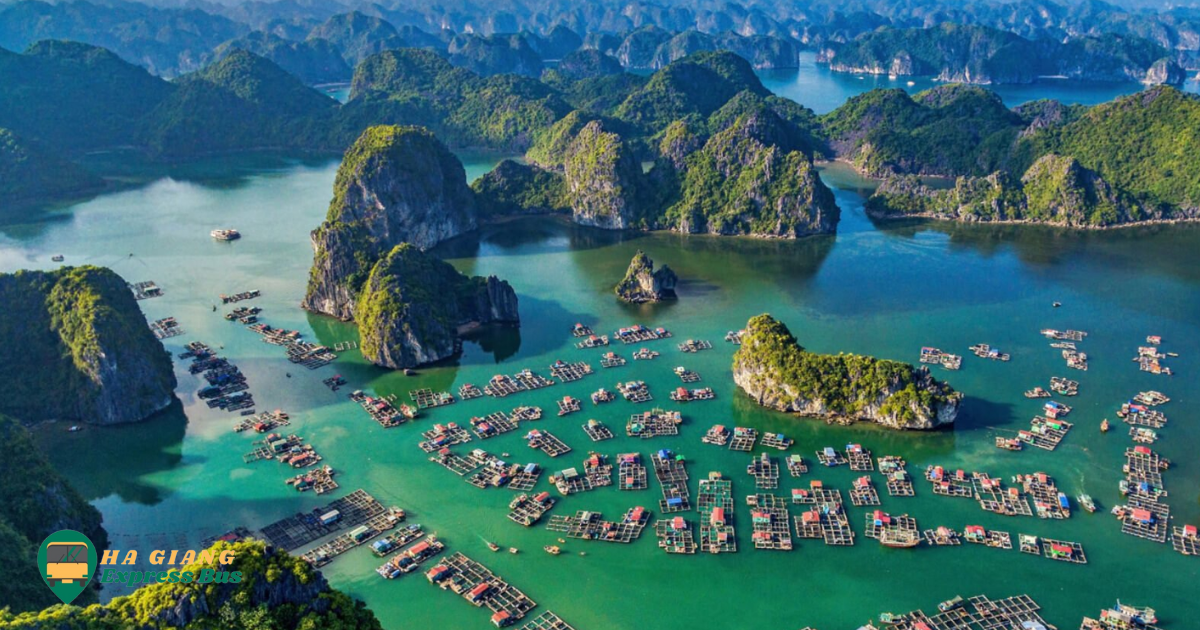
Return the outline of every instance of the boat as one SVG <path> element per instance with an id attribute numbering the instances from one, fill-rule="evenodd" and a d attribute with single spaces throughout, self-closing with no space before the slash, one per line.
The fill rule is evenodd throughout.
<path id="1" fill-rule="evenodd" d="M 561 544 L 565 544 L 566 540 L 562 538 L 558 538 L 557 541 Z"/>
<path id="2" fill-rule="evenodd" d="M 963 604 L 963 598 L 960 596 L 956 596 L 955 598 L 941 602 L 938 606 L 939 611 L 944 613 L 959 607 Z"/>
<path id="3" fill-rule="evenodd" d="M 82 427 L 78 425 L 72 425 L 65 431 L 70 432 L 78 432 L 82 430 Z"/>
<path id="4" fill-rule="evenodd" d="M 558 555 L 561 553 L 561 549 L 557 546 L 546 545 L 548 546 L 544 546 L 544 550 L 552 555 Z"/>
<path id="5" fill-rule="evenodd" d="M 1061 307 L 1061 302 L 1055 301 L 1053 302 L 1052 303 L 1052 307 L 1055 308 Z"/>
<path id="6" fill-rule="evenodd" d="M 519 552 L 518 548 L 514 547 L 509 547 L 509 552 L 514 555 L 519 553 Z"/>
<path id="7" fill-rule="evenodd" d="M 1094 513 L 1097 509 L 1093 499 L 1088 494 L 1081 494 L 1077 496 L 1078 503 L 1087 511 L 1090 513 Z"/>
<path id="8" fill-rule="evenodd" d="M 1102 433 L 1106 433 L 1109 429 L 1109 424 L 1108 419 L 1104 419 L 1100 425 L 1100 429 Z"/>
<path id="9" fill-rule="evenodd" d="M 500 546 L 494 543 L 489 541 L 485 541 L 488 547 L 491 551 L 496 552 L 500 550 Z"/>
<path id="10" fill-rule="evenodd" d="M 1127 619 L 1138 626 L 1149 626 L 1158 622 L 1155 610 L 1148 607 L 1139 608 L 1122 604 L 1118 600 L 1117 605 L 1112 610 L 1118 618 Z"/>
<path id="11" fill-rule="evenodd" d="M 215 229 L 209 234 L 215 239 L 223 241 L 232 241 L 241 238 L 240 232 L 236 229 L 228 228 L 226 229 Z"/>
<path id="12" fill-rule="evenodd" d="M 51 257 L 52 262 L 63 262 L 65 259 L 64 255 L 60 254 L 56 254 Z"/>

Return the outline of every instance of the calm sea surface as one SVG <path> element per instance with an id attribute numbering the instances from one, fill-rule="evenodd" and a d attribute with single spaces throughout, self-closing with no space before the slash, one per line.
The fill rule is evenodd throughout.
<path id="1" fill-rule="evenodd" d="M 440 247 L 437 252 L 467 274 L 498 274 L 519 294 L 523 326 L 468 341 L 460 361 L 409 377 L 370 367 L 349 351 L 333 366 L 310 372 L 287 363 L 280 349 L 211 310 L 219 294 L 259 288 L 262 320 L 330 345 L 357 337 L 352 327 L 299 310 L 312 253 L 307 235 L 324 217 L 337 164 L 242 156 L 137 175 L 147 184 L 49 212 L 43 219 L 0 226 L 0 271 L 55 267 L 49 257 L 61 253 L 69 264 L 108 265 L 131 281 L 155 280 L 167 295 L 141 303 L 149 318 L 176 317 L 188 333 L 165 342 L 174 355 L 191 339 L 217 346 L 247 374 L 260 411 L 281 408 L 292 414 L 291 430 L 309 440 L 338 472 L 340 495 L 361 487 L 486 565 L 580 628 L 856 627 L 884 611 L 930 610 L 953 595 L 1034 595 L 1061 629 L 1117 600 L 1156 607 L 1168 627 L 1182 628 L 1200 615 L 1194 592 L 1200 564 L 1161 545 L 1124 536 L 1107 510 L 1118 503 L 1123 451 L 1132 444 L 1113 411 L 1136 392 L 1156 388 L 1174 399 L 1162 409 L 1171 419 L 1154 448 L 1175 463 L 1165 476 L 1175 523 L 1200 523 L 1200 470 L 1190 450 L 1200 439 L 1200 325 L 1200 229 L 1195 226 L 1148 227 L 1087 234 L 1044 228 L 872 223 L 861 210 L 871 183 L 835 165 L 822 171 L 844 212 L 837 236 L 782 242 L 659 234 L 614 234 L 538 217 L 491 226 Z M 915 516 L 922 528 L 971 525 L 1082 542 L 1090 562 L 1085 567 L 973 545 L 892 551 L 862 536 L 865 509 L 848 507 L 858 544 L 842 549 L 799 538 L 792 553 L 753 550 L 749 513 L 740 498 L 755 492 L 746 454 L 700 443 L 712 424 L 747 426 L 795 437 L 794 451 L 811 460 L 821 447 L 861 443 L 877 455 L 903 455 L 917 479 L 928 464 L 987 472 L 998 478 L 1045 470 L 1069 496 L 1090 492 L 1102 510 L 1061 521 L 991 515 L 972 501 L 934 496 L 921 479 L 914 499 L 884 496 L 882 510 Z M 610 455 L 670 448 L 688 458 L 692 492 L 708 471 L 721 471 L 735 483 L 738 554 L 667 556 L 649 531 L 632 545 L 569 541 L 558 558 L 540 551 L 559 536 L 538 526 L 526 530 L 505 519 L 511 490 L 478 490 L 427 458 L 415 445 L 433 423 L 459 421 L 520 405 L 539 405 L 548 413 L 535 427 L 550 430 L 575 450 L 554 460 L 525 446 L 519 431 L 469 445 L 555 470 L 578 466 L 590 450 Z M 238 417 L 209 409 L 194 396 L 201 383 L 178 363 L 180 406 L 149 423 L 69 434 L 52 425 L 39 432 L 55 463 L 102 512 L 115 548 L 186 548 L 237 525 L 256 527 L 330 501 L 283 485 L 293 472 L 274 462 L 242 463 L 253 437 L 231 431 Z M 965 356 L 961 372 L 936 371 L 968 396 L 954 430 L 898 434 L 869 426 L 835 427 L 759 409 L 735 389 L 728 373 L 734 348 L 722 336 L 764 311 L 786 322 L 804 346 L 820 352 L 857 352 L 913 362 L 925 344 L 969 356 L 966 346 L 985 341 L 1013 354 L 1008 364 Z M 388 628 L 489 628 L 488 615 L 414 574 L 392 582 L 377 577 L 375 556 L 358 548 L 323 569 L 334 585 L 366 601 Z M 581 381 L 499 400 L 485 397 L 432 411 L 414 423 L 384 431 L 345 396 L 355 388 L 402 397 L 418 387 L 448 390 L 526 368 L 546 373 L 555 359 L 591 361 L 597 373 Z M 649 408 L 620 401 L 559 419 L 554 401 L 633 379 L 645 380 L 659 404 L 685 414 L 680 437 L 638 440 L 623 436 L 629 414 Z M 1057 374 L 1082 383 L 1070 419 L 1076 426 L 1056 452 L 997 450 L 992 440 L 1026 427 L 1041 405 L 1021 394 Z M 578 321 L 606 334 L 631 322 L 667 327 L 677 338 L 649 343 L 662 357 L 600 370 L 599 352 L 575 349 L 569 330 Z M 638 248 L 678 271 L 679 301 L 659 306 L 623 306 L 610 292 Z M 824 112 L 864 82 L 851 78 L 835 97 L 827 75 L 802 72 L 767 76 L 771 88 Z M 553 515 L 592 509 L 614 519 L 635 504 L 655 510 L 660 492 L 651 474 L 650 490 L 629 493 L 607 488 L 562 499 Z M 1037 331 L 1047 327 L 1088 330 L 1089 372 L 1070 371 Z M 1130 360 L 1147 335 L 1162 334 L 1175 377 L 1141 374 Z M 669 403 L 676 365 L 698 371 L 718 399 L 683 405 Z M 780 479 L 781 497 L 817 478 L 847 494 L 856 473 L 812 465 L 810 475 Z M 603 421 L 621 437 L 593 444 L 580 428 L 589 417 Z M 499 157 L 464 154 L 469 177 L 481 176 Z M 678 352 L 674 343 L 688 338 L 710 340 L 715 349 L 694 355 Z M 236 226 L 245 237 L 236 243 L 214 242 L 210 229 Z M 1137 87 L 1128 86 L 1066 98 L 1091 103 Z M 335 394 L 320 383 L 337 372 L 351 383 Z M 520 555 L 488 552 L 485 540 L 520 548 Z M 1115 421 L 1107 436 L 1097 430 L 1104 417 Z"/>

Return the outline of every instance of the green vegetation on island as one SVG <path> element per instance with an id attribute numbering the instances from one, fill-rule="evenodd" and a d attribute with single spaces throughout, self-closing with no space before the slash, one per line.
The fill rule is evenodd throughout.
<path id="1" fill-rule="evenodd" d="M 0 195 L 11 208 L 22 202 L 34 200 L 43 201 L 61 199 L 102 189 L 105 185 L 104 181 L 71 163 L 60 159 L 25 143 L 9 130 L 0 128 Z"/>
<path id="2" fill-rule="evenodd" d="M 37 612 L 0 611 L 0 627 L 13 630 L 125 630 L 131 628 L 175 628 L 181 630 L 255 630 L 267 628 L 285 628 L 299 630 L 382 630 L 379 621 L 362 603 L 330 587 L 324 576 L 305 561 L 254 540 L 232 543 L 218 542 L 212 548 L 213 562 L 198 561 L 178 568 L 197 575 L 205 569 L 242 573 L 238 583 L 160 583 L 143 586 L 129 595 L 117 597 L 107 604 L 84 607 L 58 604 Z M 235 553 L 229 565 L 219 563 L 220 553 L 226 549 Z M 50 594 L 40 583 L 36 587 Z"/>
<path id="3" fill-rule="evenodd" d="M 457 271 L 454 267 L 409 243 L 404 243 L 397 246 L 375 265 L 359 296 L 355 316 L 359 331 L 363 356 L 373 364 L 395 369 L 409 368 L 457 356 L 460 346 L 459 333 L 474 326 L 498 323 L 519 324 L 517 296 L 509 284 L 494 277 L 469 277 Z"/>
<path id="4" fill-rule="evenodd" d="M 5 627 L 6 615 L 36 611 L 59 602 L 58 598 L 44 585 L 36 560 L 39 547 L 46 536 L 61 529 L 70 529 L 84 533 L 100 550 L 108 547 L 107 534 L 101 525 L 101 514 L 80 496 L 51 465 L 28 431 L 18 420 L 0 414 L 0 492 L 5 498 L 0 504 L 0 552 L 6 560 L 5 579 L 0 580 L 0 627 Z M 81 606 L 96 601 L 95 589 L 87 589 L 77 601 Z"/>
<path id="5" fill-rule="evenodd" d="M 637 250 L 624 277 L 616 286 L 614 291 L 619 298 L 627 302 L 636 303 L 655 302 L 676 298 L 675 288 L 678 282 L 676 274 L 665 264 L 655 271 L 653 262 L 643 251 Z"/>
<path id="6" fill-rule="evenodd" d="M 742 344 L 735 354 L 733 364 L 734 381 L 758 404 L 782 411 L 844 423 L 867 420 L 895 429 L 930 429 L 951 423 L 955 420 L 962 395 L 945 383 L 935 380 L 926 368 L 905 363 L 852 354 L 825 355 L 806 351 L 798 342 L 786 325 L 765 314 L 750 319 L 743 333 Z"/>
<path id="7" fill-rule="evenodd" d="M 170 356 L 153 334 L 124 280 L 107 268 L 88 267 L 67 267 L 54 271 L 24 271 L 0 276 L 0 339 L 9 340 L 0 346 L 0 381 L 5 382 L 5 395 L 0 397 L 0 412 L 30 423 L 52 419 L 103 424 L 141 421 L 166 407 L 174 400 L 175 379 Z"/>

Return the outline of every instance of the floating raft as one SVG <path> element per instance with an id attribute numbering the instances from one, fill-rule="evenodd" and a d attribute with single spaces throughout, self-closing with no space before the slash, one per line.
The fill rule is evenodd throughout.
<path id="1" fill-rule="evenodd" d="M 656 522 L 654 527 L 659 547 L 669 554 L 695 554 L 697 545 L 692 529 L 692 525 L 679 515 L 668 520 L 661 520 Z"/>
<path id="2" fill-rule="evenodd" d="M 679 376 L 682 382 L 687 383 L 701 382 L 701 377 L 698 372 L 693 371 L 681 366 L 674 368 L 674 373 Z"/>
<path id="3" fill-rule="evenodd" d="M 789 551 L 793 548 L 787 502 L 782 498 L 772 494 L 755 494 L 747 496 L 746 503 L 751 507 L 751 518 L 753 531 L 752 538 L 756 549 L 778 550 Z"/>
<path id="4" fill-rule="evenodd" d="M 575 344 L 576 348 L 581 349 L 588 349 L 606 347 L 609 345 L 609 337 L 606 335 L 598 336 L 594 335 L 590 335 Z"/>
<path id="5" fill-rule="evenodd" d="M 312 489 L 316 494 L 320 495 L 340 488 L 339 484 L 334 480 L 335 472 L 333 468 L 328 465 L 323 467 L 300 474 L 285 481 L 287 485 L 293 486 L 297 491 L 302 492 Z"/>
<path id="6" fill-rule="evenodd" d="M 430 457 L 429 460 L 442 466 L 460 476 L 464 476 L 474 471 L 478 466 L 474 461 L 451 451 L 449 448 L 442 448 Z"/>
<path id="7" fill-rule="evenodd" d="M 453 395 L 448 392 L 434 392 L 428 388 L 414 390 L 409 392 L 410 399 L 416 403 L 418 409 L 427 409 L 454 404 L 456 400 Z"/>
<path id="8" fill-rule="evenodd" d="M 1070 507 L 1069 500 L 1066 495 L 1060 492 L 1052 478 L 1045 473 L 1037 472 L 1025 475 L 1018 475 L 1017 480 L 1033 500 L 1034 508 L 1039 518 L 1048 519 L 1065 519 L 1070 517 Z"/>
<path id="9" fill-rule="evenodd" d="M 133 294 L 135 299 L 139 301 L 149 299 L 160 297 L 164 294 L 163 290 L 153 281 L 144 281 L 135 283 L 127 283 L 127 286 Z"/>
<path id="10" fill-rule="evenodd" d="M 660 353 L 649 348 L 641 348 L 633 353 L 633 360 L 652 360 L 660 356 Z"/>
<path id="11" fill-rule="evenodd" d="M 850 491 L 850 498 L 851 504 L 857 507 L 876 506 L 881 505 L 879 494 L 869 476 L 862 476 L 855 480 Z"/>
<path id="12" fill-rule="evenodd" d="M 629 327 L 622 328 L 613 333 L 613 337 L 624 344 L 632 344 L 661 339 L 668 338 L 672 336 L 670 332 L 661 327 L 653 329 L 648 328 L 639 324 L 636 324 Z"/>
<path id="13" fill-rule="evenodd" d="M 494 397 L 505 397 L 519 392 L 536 390 L 554 385 L 555 382 L 535 373 L 527 368 L 513 375 L 496 375 L 491 378 L 488 385 L 483 389 L 486 395 Z"/>
<path id="14" fill-rule="evenodd" d="M 581 400 L 569 396 L 565 396 L 557 402 L 558 408 L 558 416 L 563 416 L 580 411 L 581 409 Z"/>
<path id="15" fill-rule="evenodd" d="M 627 401 L 635 403 L 641 403 L 651 401 L 653 398 L 649 391 L 649 387 L 642 381 L 630 381 L 625 383 L 618 383 L 616 388 Z"/>
<path id="16" fill-rule="evenodd" d="M 706 432 L 702 439 L 702 443 L 721 446 L 725 445 L 729 442 L 730 436 L 730 431 L 723 425 L 715 425 Z"/>
<path id="17" fill-rule="evenodd" d="M 1039 616 L 1039 605 L 1026 595 L 993 601 L 983 596 L 971 597 L 965 606 L 961 597 L 942 603 L 937 614 L 930 616 L 918 610 L 900 615 L 885 613 L 879 616 L 888 626 L 896 630 L 1007 630 L 1015 628 L 1027 628 L 1031 630 L 1041 628 L 1055 628 Z M 867 625 L 863 630 L 871 630 L 875 626 Z"/>
<path id="18" fill-rule="evenodd" d="M 933 546 L 957 546 L 963 544 L 958 531 L 942 526 L 935 529 L 927 529 L 922 532 L 922 538 L 926 544 Z"/>
<path id="19" fill-rule="evenodd" d="M 629 543 L 637 539 L 648 524 L 650 513 L 641 507 L 634 507 L 627 511 L 620 521 L 604 521 L 601 512 L 578 511 L 574 516 L 552 516 L 546 530 L 565 534 L 569 538 L 621 543 Z"/>
<path id="20" fill-rule="evenodd" d="M 1167 423 L 1167 418 L 1163 412 L 1147 408 L 1145 405 L 1131 402 L 1123 404 L 1117 414 L 1124 422 L 1133 426 L 1142 426 L 1157 429 L 1163 428 Z"/>
<path id="21" fill-rule="evenodd" d="M 719 472 L 711 472 L 707 479 L 703 479 L 699 482 L 698 509 L 700 516 L 700 547 L 710 553 L 731 553 L 737 551 L 736 534 L 733 522 L 734 516 L 734 501 L 732 493 L 732 482 L 723 478 Z"/>
<path id="22" fill-rule="evenodd" d="M 829 467 L 834 467 L 847 464 L 848 460 L 837 451 L 831 447 L 826 447 L 816 452 L 817 458 L 822 465 Z"/>
<path id="23" fill-rule="evenodd" d="M 575 630 L 574 627 L 568 624 L 557 615 L 550 611 L 545 611 L 535 618 L 522 625 L 519 630 Z"/>
<path id="24" fill-rule="evenodd" d="M 333 539 L 303 554 L 301 558 L 306 561 L 314 567 L 319 568 L 328 564 L 342 554 L 368 542 L 372 539 L 394 528 L 405 520 L 405 511 L 393 507 L 385 513 L 372 517 L 363 525 L 356 528 L 348 533 L 340 535 Z"/>
<path id="25" fill-rule="evenodd" d="M 1005 488 L 1001 480 L 992 478 L 985 473 L 972 473 L 972 485 L 977 499 L 983 510 L 1006 516 L 1032 516 L 1033 512 L 1024 494 L 1017 488 Z"/>
<path id="26" fill-rule="evenodd" d="M 615 394 L 603 388 L 601 388 L 592 393 L 590 398 L 593 404 L 598 405 L 614 401 L 616 398 Z"/>
<path id="27" fill-rule="evenodd" d="M 874 466 L 872 458 L 871 451 L 864 449 L 861 445 L 855 444 L 850 444 L 846 446 L 846 457 L 852 471 L 861 472 L 869 472 L 874 470 Z"/>
<path id="28" fill-rule="evenodd" d="M 990 346 L 989 344 L 983 343 L 970 346 L 970 351 L 977 357 L 1005 362 L 1010 360 L 1010 355 Z"/>
<path id="29" fill-rule="evenodd" d="M 369 416 L 384 428 L 390 428 L 398 426 L 410 419 L 416 417 L 416 411 L 404 404 L 398 410 L 388 399 L 368 396 L 360 390 L 350 394 L 350 398 L 359 404 Z"/>
<path id="30" fill-rule="evenodd" d="M 931 482 L 934 494 L 950 497 L 972 499 L 974 498 L 974 489 L 970 479 L 964 470 L 959 469 L 949 475 L 941 466 L 931 466 L 926 468 L 925 478 Z"/>
<path id="31" fill-rule="evenodd" d="M 761 446 L 773 448 L 780 450 L 787 450 L 795 441 L 782 434 L 770 433 L 764 433 L 761 442 Z"/>
<path id="32" fill-rule="evenodd" d="M 410 524 L 397 532 L 386 535 L 382 538 L 371 545 L 371 551 L 376 557 L 385 558 L 425 535 L 420 524 Z"/>
<path id="33" fill-rule="evenodd" d="M 150 322 L 149 326 L 156 338 L 160 340 L 163 340 L 184 334 L 184 330 L 173 316 L 161 319 Z"/>
<path id="34" fill-rule="evenodd" d="M 501 411 L 496 411 L 482 418 L 473 416 L 470 420 L 472 431 L 481 439 L 488 439 L 508 432 L 515 431 L 518 427 L 518 423 L 508 414 Z"/>
<path id="35" fill-rule="evenodd" d="M 526 494 L 519 494 L 509 505 L 510 511 L 507 516 L 512 521 L 527 528 L 538 522 L 544 514 L 554 506 L 557 500 L 547 492 L 542 492 L 532 497 Z"/>
<path id="36" fill-rule="evenodd" d="M 1165 543 L 1169 534 L 1170 508 L 1168 504 L 1162 503 L 1151 497 L 1139 496 L 1130 496 L 1124 509 L 1118 510 L 1118 516 L 1122 522 L 1121 533 L 1156 542 Z"/>
<path id="37" fill-rule="evenodd" d="M 417 570 L 423 563 L 441 553 L 445 550 L 445 545 L 434 535 L 430 535 L 420 542 L 413 545 L 376 569 L 376 573 L 387 579 L 395 579 Z"/>
<path id="38" fill-rule="evenodd" d="M 1078 394 L 1079 382 L 1063 377 L 1052 377 L 1050 381 L 1051 389 L 1056 393 L 1066 396 L 1074 396 Z"/>
<path id="39" fill-rule="evenodd" d="M 611 430 L 599 420 L 589 419 L 582 427 L 584 431 L 592 441 L 597 442 L 609 439 L 613 439 L 615 437 Z"/>
<path id="40" fill-rule="evenodd" d="M 1072 341 L 1077 342 L 1081 341 L 1087 336 L 1087 332 L 1072 330 L 1059 331 L 1054 329 L 1044 329 L 1039 332 L 1047 338 L 1062 341 Z"/>
<path id="41" fill-rule="evenodd" d="M 828 546 L 850 546 L 854 544 L 854 534 L 842 504 L 840 492 L 835 490 L 825 490 L 819 482 L 813 481 L 809 490 L 793 489 L 793 503 L 809 504 L 813 506 L 795 518 L 795 528 L 798 536 L 804 538 L 820 538 Z"/>
<path id="42" fill-rule="evenodd" d="M 241 432 L 249 430 L 253 430 L 257 433 L 266 433 L 280 427 L 290 425 L 290 419 L 289 415 L 281 410 L 277 410 L 270 412 L 266 412 L 244 418 L 237 423 L 234 427 L 234 432 Z"/>
<path id="43" fill-rule="evenodd" d="M 576 323 L 572 330 L 572 336 L 578 338 L 593 336 L 593 332 L 591 328 L 580 323 Z"/>
<path id="44" fill-rule="evenodd" d="M 682 422 L 681 412 L 664 410 L 656 408 L 646 412 L 631 415 L 626 427 L 627 436 L 645 439 L 661 436 L 671 436 L 679 434 L 679 426 Z"/>
<path id="45" fill-rule="evenodd" d="M 688 486 L 688 475 L 683 457 L 665 448 L 651 454 L 652 466 L 656 477 L 660 485 L 663 498 L 660 501 L 660 509 L 664 514 L 691 510 Z"/>
<path id="46" fill-rule="evenodd" d="M 725 341 L 736 345 L 741 345 L 745 330 L 739 330 L 737 331 L 727 331 L 724 338 Z"/>
<path id="47" fill-rule="evenodd" d="M 419 448 L 428 454 L 446 447 L 470 442 L 471 438 L 467 431 L 455 423 L 436 424 L 433 428 L 422 433 L 424 440 L 418 444 Z"/>
<path id="48" fill-rule="evenodd" d="M 571 448 L 548 431 L 538 430 L 532 430 L 525 437 L 529 446 L 532 448 L 540 450 L 551 457 L 555 457 L 570 452 Z"/>
<path id="49" fill-rule="evenodd" d="M 510 490 L 526 492 L 532 490 L 536 485 L 542 473 L 542 469 L 537 463 L 529 463 L 512 474 L 512 476 L 507 486 Z"/>
<path id="50" fill-rule="evenodd" d="M 1018 434 L 1018 439 L 1035 447 L 1052 451 L 1059 445 L 1073 426 L 1073 424 L 1064 420 L 1038 416 L 1031 420 L 1031 426 L 1029 430 L 1021 430 Z"/>
<path id="51" fill-rule="evenodd" d="M 543 415 L 543 411 L 540 407 L 532 406 L 521 406 L 513 409 L 510 416 L 515 422 L 530 421 L 536 421 L 541 419 Z"/>
<path id="52" fill-rule="evenodd" d="M 919 359 L 921 363 L 939 365 L 944 368 L 950 370 L 957 370 L 961 368 L 962 356 L 944 352 L 937 348 L 929 347 L 922 347 Z"/>
<path id="53" fill-rule="evenodd" d="M 479 389 L 476 385 L 469 383 L 465 383 L 458 389 L 458 396 L 463 400 L 468 400 L 481 397 L 484 395 L 483 391 Z"/>
<path id="54" fill-rule="evenodd" d="M 907 515 L 893 516 L 880 510 L 876 510 L 867 514 L 864 535 L 868 538 L 876 539 L 886 546 L 907 547 L 917 546 L 921 539 L 921 534 L 915 518 Z"/>
<path id="55" fill-rule="evenodd" d="M 694 340 L 690 339 L 677 345 L 679 350 L 686 353 L 694 353 L 714 348 L 710 342 L 703 340 Z"/>
<path id="56" fill-rule="evenodd" d="M 325 536 L 358 526 L 377 516 L 386 513 L 386 508 L 365 491 L 360 489 L 346 496 L 335 500 L 323 507 L 317 508 L 309 512 L 287 517 L 263 527 L 261 531 L 262 537 L 266 542 L 289 552 L 307 545 Z"/>
<path id="57" fill-rule="evenodd" d="M 777 463 L 769 457 L 766 453 L 762 453 L 760 457 L 752 458 L 751 462 L 747 467 L 747 473 L 755 479 L 756 488 L 770 490 L 778 488 L 779 472 L 779 467 Z"/>
<path id="58" fill-rule="evenodd" d="M 627 362 L 625 358 L 613 352 L 607 352 L 600 360 L 602 368 L 612 368 L 624 366 Z"/>
<path id="59" fill-rule="evenodd" d="M 1081 564 L 1086 564 L 1087 560 L 1081 543 L 1042 538 L 1042 555 L 1047 558 L 1060 561 Z"/>
<path id="60" fill-rule="evenodd" d="M 1141 392 L 1134 397 L 1133 401 L 1137 403 L 1152 406 L 1164 404 L 1170 401 L 1169 397 L 1159 392 L 1151 390 L 1152 391 Z"/>
<path id="61" fill-rule="evenodd" d="M 481 463 L 480 469 L 472 473 L 466 480 L 469 484 L 481 489 L 504 487 L 510 483 L 514 475 L 522 471 L 522 466 L 518 464 L 510 464 L 480 449 L 476 449 L 471 455 L 474 460 Z"/>
<path id="62" fill-rule="evenodd" d="M 886 487 L 890 496 L 897 497 L 910 497 L 915 496 L 915 490 L 911 479 L 906 470 L 906 462 L 899 456 L 885 456 L 878 459 L 878 469 L 886 478 Z"/>
<path id="63" fill-rule="evenodd" d="M 618 454 L 618 488 L 623 491 L 629 491 L 644 490 L 648 488 L 647 470 L 638 453 Z"/>
<path id="64" fill-rule="evenodd" d="M 580 362 L 568 363 L 561 361 L 556 361 L 551 367 L 551 374 L 561 382 L 565 383 L 577 381 L 594 372 L 592 368 L 587 362 Z"/>
<path id="65" fill-rule="evenodd" d="M 1193 525 L 1186 525 L 1181 527 L 1174 527 L 1172 530 L 1171 539 L 1172 545 L 1174 550 L 1186 556 L 1195 556 L 1200 555 L 1200 538 L 1197 534 L 1197 527 Z"/>
<path id="66" fill-rule="evenodd" d="M 970 525 L 965 528 L 963 536 L 967 543 L 980 544 L 990 547 L 1008 550 L 1012 550 L 1012 540 L 1011 535 L 1007 532 L 992 530 L 986 530 L 982 526 L 974 525 Z"/>
<path id="67" fill-rule="evenodd" d="M 1122 604 L 1118 601 L 1116 605 L 1109 609 L 1101 610 L 1098 621 L 1084 616 L 1080 630 L 1160 630 L 1156 614 L 1152 608 L 1138 608 Z"/>
<path id="68" fill-rule="evenodd" d="M 474 606 L 487 608 L 493 612 L 491 620 L 498 627 L 509 625 L 529 614 L 538 605 L 521 591 L 493 573 L 483 565 L 457 551 L 441 564 L 426 573 L 427 578 L 431 583 L 461 596 Z"/>
<path id="69" fill-rule="evenodd" d="M 799 477 L 808 472 L 807 464 L 801 455 L 797 454 L 792 454 L 785 458 L 785 463 L 789 474 L 793 477 Z"/>
<path id="70" fill-rule="evenodd" d="M 748 452 L 752 451 L 759 435 L 755 428 L 741 427 L 735 427 L 729 445 L 729 449 L 735 451 Z"/>

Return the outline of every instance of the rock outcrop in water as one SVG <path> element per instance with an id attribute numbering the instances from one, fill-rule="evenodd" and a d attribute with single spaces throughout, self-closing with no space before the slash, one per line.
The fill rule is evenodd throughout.
<path id="1" fill-rule="evenodd" d="M 0 398 L 0 412 L 30 423 L 50 419 L 106 425 L 142 421 L 173 403 L 176 382 L 170 356 L 153 334 L 124 280 L 109 269 L 89 266 L 76 268 L 67 267 L 54 271 L 21 271 L 14 274 L 0 274 L 0 382 L 4 382 L 4 393 Z"/>
<path id="2" fill-rule="evenodd" d="M 373 364 L 395 369 L 410 368 L 456 356 L 460 350 L 460 334 L 481 325 L 494 324 L 519 325 L 518 301 L 515 293 L 508 283 L 495 277 L 469 277 L 460 273 L 450 265 L 422 251 L 413 245 L 405 243 L 396 247 L 375 265 L 359 296 L 356 314 L 361 339 L 360 346 L 364 357 Z"/>
<path id="3" fill-rule="evenodd" d="M 655 302 L 675 298 L 675 287 L 678 281 L 676 274 L 665 264 L 655 271 L 653 261 L 640 249 L 634 256 L 624 278 L 615 286 L 615 293 L 624 301 L 635 303 Z"/>
<path id="4" fill-rule="evenodd" d="M 347 152 L 336 177 L 334 195 L 326 220 L 312 235 L 315 255 L 307 292 L 302 305 L 306 309 L 348 320 L 353 318 L 357 295 L 375 263 L 395 246 L 406 242 L 424 250 L 477 227 L 477 212 L 474 194 L 468 186 L 461 162 L 427 130 L 415 127 L 381 126 L 367 129 Z"/>
<path id="5" fill-rule="evenodd" d="M 855 355 L 825 355 L 808 352 L 802 347 L 784 324 L 765 314 L 753 318 L 747 323 L 742 344 L 734 355 L 733 374 L 736 384 L 761 406 L 844 424 L 860 421 L 873 422 L 889 428 L 927 430 L 954 423 L 962 395 L 948 385 L 933 378 L 927 369 L 900 362 Z"/>

